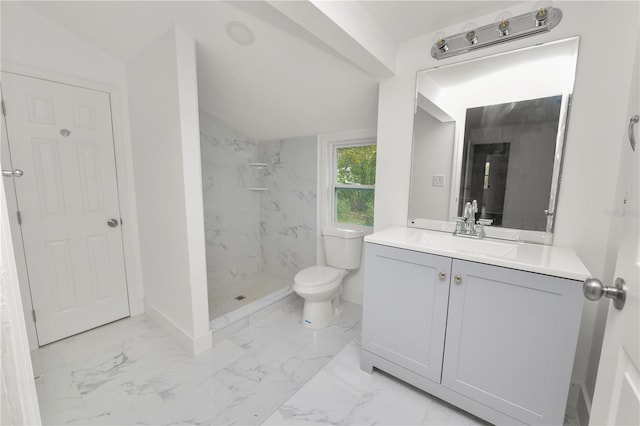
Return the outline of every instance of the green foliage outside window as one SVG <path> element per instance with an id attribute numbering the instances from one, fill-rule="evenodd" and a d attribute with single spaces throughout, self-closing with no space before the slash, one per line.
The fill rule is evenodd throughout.
<path id="1" fill-rule="evenodd" d="M 337 148 L 337 184 L 352 185 L 348 188 L 336 188 L 335 198 L 336 196 L 337 222 L 342 223 L 349 223 L 368 226 L 373 226 L 374 200 L 374 188 L 357 188 L 361 185 L 375 185 L 376 154 L 376 145 L 366 145 L 341 148 Z"/>

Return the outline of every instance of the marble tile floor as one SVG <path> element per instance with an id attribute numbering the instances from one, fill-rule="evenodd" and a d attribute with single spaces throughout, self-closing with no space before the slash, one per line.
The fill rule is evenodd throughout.
<path id="1" fill-rule="evenodd" d="M 260 273 L 249 275 L 245 277 L 240 277 L 236 280 L 230 283 L 222 284 L 214 280 L 209 280 L 208 285 L 209 317 L 210 321 L 225 315 L 275 292 L 291 286 L 293 281 L 289 278 L 285 278 L 266 272 L 260 272 Z"/>
<path id="2" fill-rule="evenodd" d="M 322 424 L 345 425 L 486 425 L 489 424 L 391 376 L 377 370 L 371 375 L 359 369 L 360 345 L 356 339 L 348 345 L 272 415 L 262 424 L 269 425 L 312 425 Z"/>
<path id="3" fill-rule="evenodd" d="M 425 425 L 450 426 L 491 425 L 484 421 L 383 372 L 376 370 L 371 375 L 359 369 L 360 349 L 359 339 L 355 339 L 348 345 L 263 423 L 263 425 L 365 425 Z M 576 416 L 566 414 L 563 426 L 580 426 Z"/>
<path id="4" fill-rule="evenodd" d="M 364 424 L 480 425 L 486 423 L 377 370 L 371 375 L 359 370 L 359 351 L 361 310 L 358 305 L 343 303 L 344 311 L 333 326 L 315 332 L 299 325 L 303 301 L 297 300 L 221 341 L 209 351 L 195 358 L 191 357 L 166 333 L 145 316 L 122 320 L 52 344 L 32 352 L 36 384 L 43 424 L 118 425 L 146 424 L 161 425 L 193 424 L 232 425 Z"/>
<path id="5" fill-rule="evenodd" d="M 212 350 L 193 358 L 166 333 L 145 316 L 125 319 L 46 346 L 32 352 L 36 384 L 43 424 L 102 424 L 119 425 L 142 424 L 260 424 L 267 418 L 350 342 L 360 335 L 361 308 L 357 305 L 344 303 L 344 312 L 331 327 L 314 332 L 299 325 L 303 300 L 297 300 L 218 343 Z"/>

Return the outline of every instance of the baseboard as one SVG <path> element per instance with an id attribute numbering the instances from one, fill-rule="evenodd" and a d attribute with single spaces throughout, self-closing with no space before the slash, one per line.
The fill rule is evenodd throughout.
<path id="1" fill-rule="evenodd" d="M 207 332 L 197 337 L 193 338 L 192 354 L 194 357 L 199 355 L 207 351 L 213 347 L 213 337 L 211 331 L 207 329 Z"/>
<path id="2" fill-rule="evenodd" d="M 192 356 L 196 356 L 206 351 L 212 347 L 212 336 L 209 330 L 204 334 L 199 336 L 192 336 L 187 332 L 166 316 L 151 304 L 146 301 L 144 303 L 144 311 L 154 322 L 166 331 L 184 347 Z"/>
<path id="3" fill-rule="evenodd" d="M 135 300 L 129 300 L 130 316 L 132 317 L 140 315 L 144 313 L 145 311 L 145 304 L 143 299 L 139 299 Z"/>

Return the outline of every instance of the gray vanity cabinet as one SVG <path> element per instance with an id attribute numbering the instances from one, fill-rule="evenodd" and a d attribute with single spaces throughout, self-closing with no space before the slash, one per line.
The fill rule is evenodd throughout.
<path id="1" fill-rule="evenodd" d="M 366 290 L 364 296 L 363 328 L 362 347 L 404 367 L 419 375 L 440 384 L 445 335 L 447 308 L 449 293 L 449 276 L 451 269 L 451 262 L 450 258 L 367 243 L 365 257 Z"/>
<path id="2" fill-rule="evenodd" d="M 442 383 L 445 387 L 529 424 L 562 424 L 564 416 L 581 315 L 583 299 L 581 283 L 572 280 L 460 260 L 453 260 L 452 280 L 450 294 Z"/>
<path id="3" fill-rule="evenodd" d="M 572 280 L 375 244 L 367 243 L 366 250 L 362 353 L 360 366 L 366 371 L 379 368 L 494 424 L 562 424 L 564 416 L 580 322 L 583 301 L 580 282 Z"/>

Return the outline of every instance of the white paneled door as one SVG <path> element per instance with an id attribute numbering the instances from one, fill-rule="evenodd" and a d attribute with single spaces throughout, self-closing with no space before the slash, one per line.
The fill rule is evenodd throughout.
<path id="1" fill-rule="evenodd" d="M 2 72 L 2 94 L 6 109 L 6 122 L 12 168 L 22 170 L 22 177 L 13 177 L 21 222 L 21 230 L 39 346 L 130 315 L 125 272 L 113 142 L 110 101 L 108 93 Z"/>
<path id="2" fill-rule="evenodd" d="M 640 90 L 637 77 L 639 72 L 638 63 L 638 54 L 636 50 L 636 58 L 630 95 L 629 112 L 623 147 L 623 154 L 619 169 L 619 185 L 626 195 L 623 213 L 623 235 L 620 241 L 615 272 L 616 279 L 623 279 L 626 292 L 626 299 L 621 311 L 610 304 L 609 309 L 590 419 L 590 425 L 640 425 L 640 145 L 636 145 L 634 151 L 631 146 L 631 137 L 640 142 L 639 125 L 635 123 L 640 112 Z M 610 286 L 615 283 L 603 283 Z"/>

